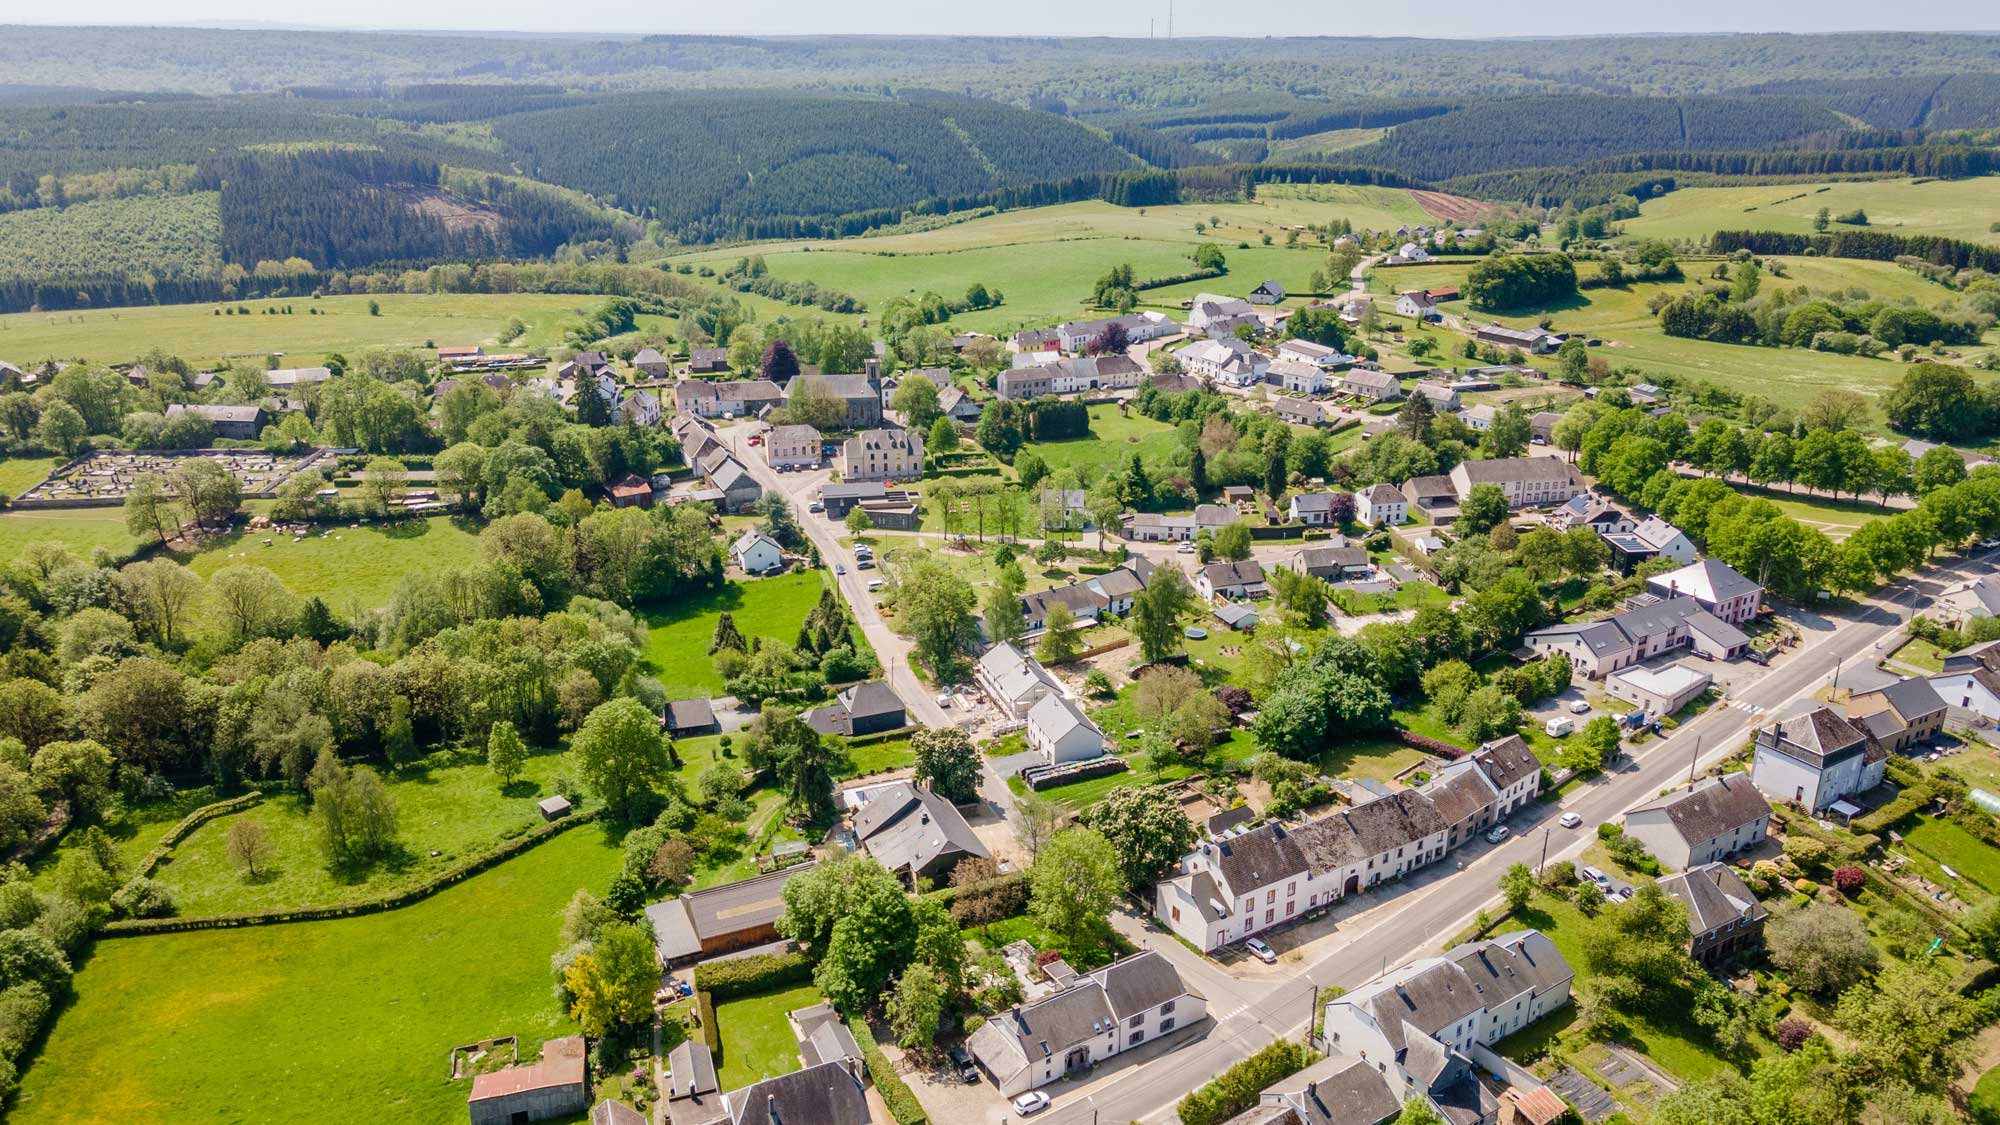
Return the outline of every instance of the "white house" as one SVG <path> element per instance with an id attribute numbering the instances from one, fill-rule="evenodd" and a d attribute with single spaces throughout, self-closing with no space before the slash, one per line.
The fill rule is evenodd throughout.
<path id="1" fill-rule="evenodd" d="M 1399 315 L 1422 320 L 1437 315 L 1436 302 L 1426 290 L 1413 290 L 1402 293 L 1396 301 L 1395 310 Z"/>
<path id="2" fill-rule="evenodd" d="M 1476 485 L 1494 484 L 1500 487 L 1511 508 L 1558 505 L 1569 501 L 1584 489 L 1581 478 L 1575 469 L 1560 459 L 1548 457 L 1516 457 L 1464 461 L 1453 468 L 1449 476 L 1459 501 L 1464 501 Z"/>
<path id="3" fill-rule="evenodd" d="M 1256 305 L 1273 305 L 1283 300 L 1285 296 L 1285 289 L 1278 281 L 1267 279 L 1252 290 L 1248 296 L 1249 303 Z"/>
<path id="4" fill-rule="evenodd" d="M 1356 493 L 1356 517 L 1358 522 L 1365 526 L 1398 526 L 1408 521 L 1408 501 L 1401 491 L 1386 483 L 1379 483 Z"/>
<path id="5" fill-rule="evenodd" d="M 1754 846 L 1765 838 L 1771 809 L 1748 774 L 1737 773 L 1705 778 L 1666 797 L 1630 810 L 1624 817 L 1625 832 L 1641 841 L 1661 862 L 1676 870 L 1723 859 L 1742 849 Z"/>
<path id="6" fill-rule="evenodd" d="M 1498 409 L 1491 404 L 1481 403 L 1460 410 L 1457 415 L 1468 427 L 1477 432 L 1483 432 L 1490 429 L 1498 413 Z"/>
<path id="7" fill-rule="evenodd" d="M 1944 659 L 1942 673 L 1930 677 L 1931 686 L 1947 704 L 1975 712 L 1992 721 L 2000 721 L 2000 641 L 1988 641 L 1954 652 Z"/>
<path id="8" fill-rule="evenodd" d="M 987 1020 L 966 1042 L 973 1056 L 1003 1096 L 1009 1098 L 1060 1079 L 1083 1074 L 1101 1062 L 1206 1018 L 1206 999 L 1188 987 L 1167 957 L 1155 951 L 1144 951 L 1079 977 L 1069 970 L 1069 983 L 1054 993 L 1018 1005 Z"/>
<path id="9" fill-rule="evenodd" d="M 1219 561 L 1206 565 L 1198 573 L 1194 584 L 1197 592 L 1206 601 L 1262 598 L 1269 593 L 1262 565 L 1254 559 L 1239 562 Z"/>
<path id="10" fill-rule="evenodd" d="M 746 531 L 733 542 L 730 549 L 731 560 L 748 574 L 758 575 L 776 571 L 783 567 L 782 550 L 776 542 L 755 528 Z"/>
<path id="11" fill-rule="evenodd" d="M 1712 659 L 1734 660 L 1749 652 L 1749 638 L 1733 625 L 1714 616 L 1689 597 L 1647 601 L 1611 618 L 1553 625 L 1524 634 L 1523 646 L 1546 656 L 1560 651 L 1568 656 L 1575 671 L 1595 680 L 1665 653 L 1685 648 Z"/>
<path id="12" fill-rule="evenodd" d="M 1188 374 L 1201 378 L 1209 378 L 1222 385 L 1247 388 L 1263 380 L 1270 366 L 1270 359 L 1243 340 L 1230 337 L 1224 339 L 1199 341 L 1181 350 L 1177 355 Z"/>
<path id="13" fill-rule="evenodd" d="M 1196 296 L 1190 304 L 1190 314 L 1187 322 L 1190 328 L 1205 332 L 1211 322 L 1255 314 L 1253 306 L 1247 301 L 1204 293 Z"/>
<path id="14" fill-rule="evenodd" d="M 1404 262 L 1424 262 L 1429 261 L 1431 256 L 1426 249 L 1414 242 L 1406 242 L 1399 249 L 1394 256 Z"/>
<path id="15" fill-rule="evenodd" d="M 1351 362 L 1352 357 L 1344 356 L 1338 349 L 1309 340 L 1296 338 L 1281 342 L 1277 348 L 1278 358 L 1294 360 L 1325 368 L 1338 366 L 1345 362 Z"/>
<path id="16" fill-rule="evenodd" d="M 1424 397 L 1435 412 L 1456 412 L 1460 407 L 1460 396 L 1456 389 L 1434 382 L 1420 381 L 1413 386 L 1411 393 Z"/>
<path id="17" fill-rule="evenodd" d="M 1288 501 L 1288 516 L 1290 520 L 1310 526 L 1327 526 L 1333 523 L 1333 512 L 1336 496 L 1345 494 L 1331 492 L 1317 493 L 1293 492 Z"/>
<path id="18" fill-rule="evenodd" d="M 1064 694 L 1061 684 L 1037 662 L 1011 644 L 1003 642 L 995 645 L 979 658 L 974 668 L 974 680 L 990 701 L 1011 719 L 1020 720 L 1046 696 Z"/>
<path id="19" fill-rule="evenodd" d="M 1098 757 L 1105 753 L 1106 739 L 1102 732 L 1082 711 L 1074 701 L 1060 694 L 1044 696 L 1028 710 L 1026 721 L 1026 740 L 1030 748 L 1043 754 L 1047 764 L 1053 765 Z"/>
<path id="20" fill-rule="evenodd" d="M 1114 325 L 1121 327 L 1130 343 L 1141 343 L 1173 335 L 1180 327 L 1162 313 L 1146 310 L 1114 318 L 1060 324 L 1054 330 L 1057 341 L 1063 350 L 1073 354 L 1084 352 Z"/>
<path id="21" fill-rule="evenodd" d="M 1338 381 L 1336 389 L 1342 393 L 1351 394 L 1371 402 L 1384 402 L 1395 401 L 1403 397 L 1400 382 L 1395 375 L 1380 370 L 1356 369 L 1343 374 Z"/>
<path id="22" fill-rule="evenodd" d="M 1653 516 L 1634 525 L 1629 533 L 1645 544 L 1655 552 L 1657 557 L 1665 557 L 1681 563 L 1693 563 L 1697 557 L 1698 550 L 1690 539 L 1678 528 L 1657 516 Z"/>
<path id="23" fill-rule="evenodd" d="M 1309 394 L 1322 394 L 1330 388 L 1333 379 L 1324 367 L 1296 359 L 1281 356 L 1267 366 L 1265 378 L 1281 386 L 1288 391 Z"/>
<path id="24" fill-rule="evenodd" d="M 1720 620 L 1734 624 L 1743 624 L 1755 617 L 1762 603 L 1763 588 L 1741 574 L 1728 564 L 1717 559 L 1704 559 L 1677 570 L 1655 576 L 1648 580 L 1649 591 L 1661 597 L 1692 597 L 1706 610 Z"/>
<path id="25" fill-rule="evenodd" d="M 1756 730 L 1751 779 L 1771 799 L 1796 805 L 1814 814 L 1830 809 L 1850 817 L 1862 810 L 1844 799 L 1872 789 L 1883 781 L 1888 750 L 1871 745 L 1866 730 L 1822 705 L 1807 712 Z"/>

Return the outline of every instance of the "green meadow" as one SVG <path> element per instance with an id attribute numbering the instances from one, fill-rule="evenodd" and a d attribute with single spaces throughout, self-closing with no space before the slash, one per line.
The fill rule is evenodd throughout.
<path id="1" fill-rule="evenodd" d="M 652 606 L 641 614 L 651 630 L 646 659 L 651 673 L 663 683 L 670 699 L 717 696 L 723 689 L 708 652 L 716 621 L 724 610 L 730 612 L 744 637 L 765 637 L 791 646 L 806 615 L 820 598 L 824 585 L 818 572 L 801 572 L 728 584 L 723 589 L 685 597 L 668 606 Z"/>
<path id="2" fill-rule="evenodd" d="M 440 571 L 472 563 L 479 557 L 478 527 L 468 520 L 437 516 L 352 526 L 322 525 L 300 541 L 279 530 L 241 530 L 207 541 L 200 552 L 175 556 L 204 577 L 233 562 L 257 565 L 273 571 L 292 593 L 300 597 L 320 596 L 339 613 L 384 605 L 402 575 L 416 571 Z"/>
<path id="3" fill-rule="evenodd" d="M 1749 229 L 1811 234 L 1818 210 L 1825 207 L 1835 216 L 1861 209 L 1869 218 L 1869 228 L 1908 234 L 1934 234 L 1976 242 L 1995 243 L 2000 237 L 1990 227 L 2000 215 L 2000 176 L 1948 180 L 1904 179 L 1730 187 L 1687 187 L 1642 203 L 1640 217 L 1622 222 L 1626 237 L 1700 240 L 1715 231 Z"/>

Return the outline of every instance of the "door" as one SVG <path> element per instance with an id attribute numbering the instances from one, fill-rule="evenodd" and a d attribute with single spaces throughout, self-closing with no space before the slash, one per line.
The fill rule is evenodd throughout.
<path id="1" fill-rule="evenodd" d="M 1072 1073 L 1085 1069 L 1089 1064 L 1089 1050 L 1087 1046 L 1072 1048 L 1067 1054 L 1065 1060 L 1065 1071 Z"/>
<path id="2" fill-rule="evenodd" d="M 1360 882 L 1358 874 L 1348 876 L 1343 891 L 1343 895 L 1351 895 L 1357 893 L 1360 887 Z"/>

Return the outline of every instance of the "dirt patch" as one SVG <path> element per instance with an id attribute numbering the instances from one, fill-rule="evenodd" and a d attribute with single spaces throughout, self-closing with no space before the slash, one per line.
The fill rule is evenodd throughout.
<path id="1" fill-rule="evenodd" d="M 1408 189 L 1409 195 L 1433 218 L 1442 221 L 1468 221 L 1493 209 L 1493 205 L 1483 201 L 1441 192 Z"/>
<path id="2" fill-rule="evenodd" d="M 405 205 L 414 211 L 440 220 L 454 233 L 472 229 L 497 230 L 503 218 L 498 211 L 485 205 L 466 201 L 439 191 L 412 186 L 406 186 L 395 189 Z"/>

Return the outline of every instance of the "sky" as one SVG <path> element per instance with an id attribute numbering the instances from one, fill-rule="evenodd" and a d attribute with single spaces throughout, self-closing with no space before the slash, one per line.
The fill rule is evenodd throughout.
<path id="1" fill-rule="evenodd" d="M 339 4 L 287 6 L 281 13 L 263 0 L 68 0 L 59 6 L 29 5 L 27 0 L 0 0 L 0 22 L 341 27 L 362 29 L 715 34 L 917 34 L 1145 36 L 1166 31 L 1169 0 L 1014 0 L 1003 3 L 958 3 L 918 0 L 732 0 L 725 3 L 672 0 L 646 5 L 624 0 L 340 0 Z M 1436 0 L 1423 4 L 1358 4 L 1324 0 L 1264 0 L 1251 9 L 1175 0 L 1174 28 L 1177 35 L 1322 35 L 1470 37 L 1762 31 L 1977 30 L 2000 27 L 2000 11 L 1988 0 L 1913 0 L 1886 6 L 1875 0 L 1683 0 L 1670 5 L 1605 3 L 1601 0 Z"/>

